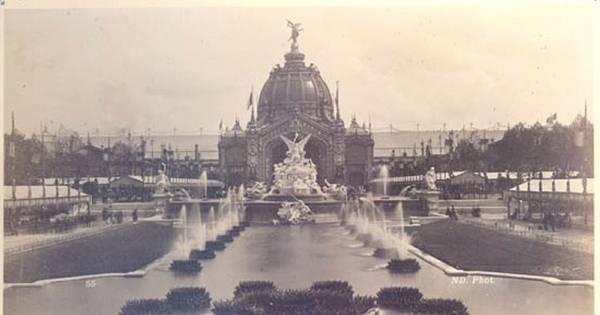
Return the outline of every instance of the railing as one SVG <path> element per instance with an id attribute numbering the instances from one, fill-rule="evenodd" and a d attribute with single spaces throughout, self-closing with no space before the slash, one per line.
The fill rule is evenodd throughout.
<path id="1" fill-rule="evenodd" d="M 521 225 L 511 225 L 495 222 L 484 222 L 483 220 L 465 219 L 463 218 L 460 222 L 494 230 L 504 233 L 525 238 L 532 241 L 556 245 L 562 246 L 586 253 L 594 253 L 594 245 L 590 238 L 571 236 L 567 236 L 556 234 L 542 230 L 537 229 L 538 225 L 532 224 L 526 227 Z"/>
<path id="2" fill-rule="evenodd" d="M 63 235 L 55 236 L 51 236 L 50 239 L 41 240 L 30 242 L 32 243 L 23 244 L 7 247 L 5 242 L 4 254 L 7 256 L 30 251 L 41 248 L 74 240 L 81 238 L 88 237 L 97 234 L 122 228 L 128 225 L 132 224 L 132 222 L 128 223 L 117 224 L 107 225 L 103 227 L 90 228 L 89 230 L 85 230 L 81 231 L 68 233 Z"/>

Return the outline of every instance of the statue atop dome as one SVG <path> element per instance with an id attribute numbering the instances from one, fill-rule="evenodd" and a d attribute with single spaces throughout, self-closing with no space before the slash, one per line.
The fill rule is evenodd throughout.
<path id="1" fill-rule="evenodd" d="M 300 28 L 301 24 L 302 23 L 294 23 L 288 20 L 287 19 L 288 24 L 288 28 L 289 26 L 292 30 L 291 37 L 287 40 L 292 40 L 293 44 L 297 42 L 297 37 L 299 36 L 299 32 L 303 30 L 303 29 Z"/>

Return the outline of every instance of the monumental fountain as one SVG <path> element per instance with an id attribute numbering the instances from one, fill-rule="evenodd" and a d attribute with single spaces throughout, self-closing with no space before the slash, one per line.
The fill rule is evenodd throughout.
<path id="1" fill-rule="evenodd" d="M 273 179 L 273 183 L 268 194 L 263 197 L 264 200 L 284 201 L 297 200 L 311 201 L 320 200 L 324 200 L 328 197 L 322 192 L 320 187 L 317 183 L 317 172 L 316 167 L 311 159 L 306 158 L 304 148 L 311 136 L 310 134 L 300 140 L 297 133 L 292 141 L 281 134 L 280 137 L 288 147 L 286 155 L 283 162 L 274 165 Z"/>

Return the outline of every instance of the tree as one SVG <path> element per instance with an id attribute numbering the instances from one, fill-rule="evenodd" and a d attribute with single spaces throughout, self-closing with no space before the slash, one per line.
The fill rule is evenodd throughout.
<path id="1" fill-rule="evenodd" d="M 593 152 L 593 127 L 588 122 L 585 143 L 583 148 L 577 146 L 577 133 L 582 130 L 582 118 L 578 118 L 569 126 L 555 124 L 549 128 L 545 127 L 538 123 L 528 128 L 522 123 L 515 126 L 506 132 L 503 138 L 499 141 L 490 145 L 489 154 L 489 159 L 494 168 L 498 170 L 510 169 L 515 171 L 532 172 L 546 170 L 551 170 L 561 173 L 567 170 L 592 170 Z"/>

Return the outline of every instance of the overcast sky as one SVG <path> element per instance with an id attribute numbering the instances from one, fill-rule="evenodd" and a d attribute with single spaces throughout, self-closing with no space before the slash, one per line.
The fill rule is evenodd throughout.
<path id="1" fill-rule="evenodd" d="M 442 129 L 444 122 L 449 130 L 472 126 L 481 128 L 524 122 L 530 124 L 541 121 L 556 112 L 560 122 L 569 123 L 583 110 L 586 99 L 590 114 L 593 102 L 592 13 L 588 6 L 540 6 L 404 5 L 392 7 L 329 7 L 241 8 L 231 7 L 124 9 L 5 10 L 5 129 L 10 128 L 10 112 L 15 111 L 17 128 L 29 134 L 39 132 L 41 123 L 46 123 L 52 132 L 61 125 L 77 131 L 106 134 L 129 128 L 133 133 L 152 131 L 187 133 L 200 131 L 217 131 L 220 120 L 230 127 L 238 115 L 244 126 L 249 116 L 246 104 L 252 85 L 257 97 L 273 66 L 284 63 L 283 54 L 289 50 L 287 19 L 304 24 L 298 42 L 308 64 L 315 63 L 333 93 L 339 79 L 341 113 L 347 125 L 354 114 L 360 122 L 371 120 L 374 129 L 391 125 L 399 129 Z"/>

